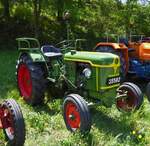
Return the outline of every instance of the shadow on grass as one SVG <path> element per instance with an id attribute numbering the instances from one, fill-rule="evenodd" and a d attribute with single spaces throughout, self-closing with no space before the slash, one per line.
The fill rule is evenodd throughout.
<path id="1" fill-rule="evenodd" d="M 16 66 L 17 55 L 17 51 L 15 50 L 8 50 L 4 48 L 3 50 L 0 50 L 0 98 L 3 99 L 10 98 L 6 96 L 9 94 L 7 93 L 13 90 L 17 87 L 15 74 L 16 70 L 15 66 Z"/>
<path id="2" fill-rule="evenodd" d="M 12 90 L 13 91 L 17 91 L 16 95 L 18 92 L 19 92 L 15 84 L 13 83 L 10 85 L 11 84 L 7 85 L 8 84 L 4 85 L 6 84 L 1 84 L 0 87 L 0 100 L 3 100 L 9 98 L 13 98 L 14 96 L 15 95 L 11 95 Z"/>
<path id="3" fill-rule="evenodd" d="M 51 100 L 47 103 L 43 103 L 42 105 L 37 106 L 33 106 L 33 110 L 36 112 L 38 112 L 42 114 L 42 112 L 44 112 L 50 115 L 51 116 L 55 115 L 59 113 L 61 113 L 62 101 L 63 100 L 58 99 L 60 100 L 56 99 L 58 100 Z"/>
<path id="4" fill-rule="evenodd" d="M 115 119 L 111 117 L 110 117 L 106 114 L 105 113 L 94 108 L 92 109 L 91 109 L 92 123 L 93 126 L 97 128 L 100 133 L 104 133 L 105 134 L 104 138 L 106 138 L 102 143 L 97 139 L 100 139 L 96 136 L 100 135 L 94 130 L 93 132 L 87 133 L 86 134 L 81 136 L 80 138 L 89 146 L 93 145 L 97 145 L 107 143 L 107 139 L 108 141 L 112 138 L 109 137 L 114 137 L 115 140 L 116 138 L 118 142 L 116 143 L 120 144 L 119 143 L 121 144 L 125 142 L 127 138 L 127 136 L 129 136 L 132 129 L 131 128 L 131 124 L 130 126 L 129 122 L 123 120 L 123 118 L 119 121 L 117 118 Z M 131 143 L 135 144 L 135 142 L 136 141 L 132 140 Z"/>
<path id="5" fill-rule="evenodd" d="M 118 119 L 114 119 L 108 116 L 102 112 L 101 111 L 97 111 L 97 112 L 93 117 L 93 125 L 94 123 L 96 127 L 101 131 L 105 132 L 105 133 L 113 135 L 114 137 L 121 133 L 129 133 L 130 129 L 131 131 L 130 125 L 127 125 L 126 121 L 118 121 Z"/>

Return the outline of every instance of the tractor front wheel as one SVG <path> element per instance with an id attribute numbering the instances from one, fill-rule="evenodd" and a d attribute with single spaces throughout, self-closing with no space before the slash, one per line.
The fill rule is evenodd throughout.
<path id="1" fill-rule="evenodd" d="M 132 83 L 126 82 L 122 84 L 117 90 L 119 96 L 116 101 L 116 106 L 120 111 L 131 112 L 131 111 L 139 109 L 143 101 L 143 95 L 140 89 L 137 85 L 136 85 Z"/>
<path id="2" fill-rule="evenodd" d="M 0 118 L 1 128 L 2 128 L 4 132 L 9 145 L 14 146 L 23 146 L 25 141 L 25 126 L 23 116 L 21 110 L 19 106 L 16 102 L 15 100 L 11 99 L 4 101 L 2 105 L 1 103 L 0 110 Z"/>
<path id="3" fill-rule="evenodd" d="M 74 131 L 79 130 L 82 134 L 82 132 L 86 132 L 90 131 L 91 125 L 91 119 L 89 110 L 88 106 L 86 102 L 80 95 L 76 94 L 71 94 L 67 96 L 64 101 L 63 106 L 63 115 L 64 119 L 67 129 L 71 131 L 72 132 L 76 132 Z"/>
<path id="4" fill-rule="evenodd" d="M 149 82 L 146 88 L 146 93 L 149 103 L 150 101 L 150 82 Z"/>

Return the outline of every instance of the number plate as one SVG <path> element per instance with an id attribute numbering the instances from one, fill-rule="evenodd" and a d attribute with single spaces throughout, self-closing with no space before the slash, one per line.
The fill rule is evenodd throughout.
<path id="1" fill-rule="evenodd" d="M 107 85 L 111 85 L 115 84 L 120 83 L 120 76 L 116 76 L 118 77 L 112 77 L 107 79 Z"/>

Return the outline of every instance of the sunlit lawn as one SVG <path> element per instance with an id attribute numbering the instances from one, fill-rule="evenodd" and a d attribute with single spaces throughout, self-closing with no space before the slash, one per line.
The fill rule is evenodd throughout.
<path id="1" fill-rule="evenodd" d="M 19 95 L 17 88 L 15 74 L 16 69 L 15 68 L 17 57 L 18 56 L 17 51 L 10 51 L 4 50 L 6 51 L 0 51 L 0 99 L 1 101 L 7 98 L 15 98 L 20 105 L 25 119 L 26 127 L 26 139 L 25 146 L 60 146 L 58 145 L 70 146 L 74 145 L 76 146 L 80 145 L 87 146 L 132 146 L 138 145 L 141 146 L 146 145 L 150 145 L 150 105 L 146 98 L 143 105 L 139 111 L 131 114 L 120 113 L 115 107 L 115 105 L 111 108 L 107 108 L 100 106 L 96 108 L 91 110 L 92 120 L 92 128 L 89 134 L 84 135 L 78 134 L 80 133 L 74 134 L 68 132 L 65 126 L 63 119 L 61 108 L 63 100 L 57 100 L 49 102 L 43 106 L 39 107 L 32 107 L 26 104 Z M 0 134 L 0 146 L 6 144 L 3 133 L 2 131 Z"/>

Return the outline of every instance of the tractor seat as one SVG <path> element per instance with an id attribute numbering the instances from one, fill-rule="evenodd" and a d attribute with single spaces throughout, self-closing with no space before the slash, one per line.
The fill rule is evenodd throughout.
<path id="1" fill-rule="evenodd" d="M 142 42 L 150 42 L 150 37 L 146 37 L 142 39 Z"/>
<path id="2" fill-rule="evenodd" d="M 133 48 L 128 48 L 128 52 L 134 52 L 136 50 Z"/>
<path id="3" fill-rule="evenodd" d="M 61 54 L 60 49 L 55 47 L 51 45 L 45 45 L 41 47 L 41 50 L 46 57 L 54 58 L 61 57 L 62 56 L 62 52 Z"/>

